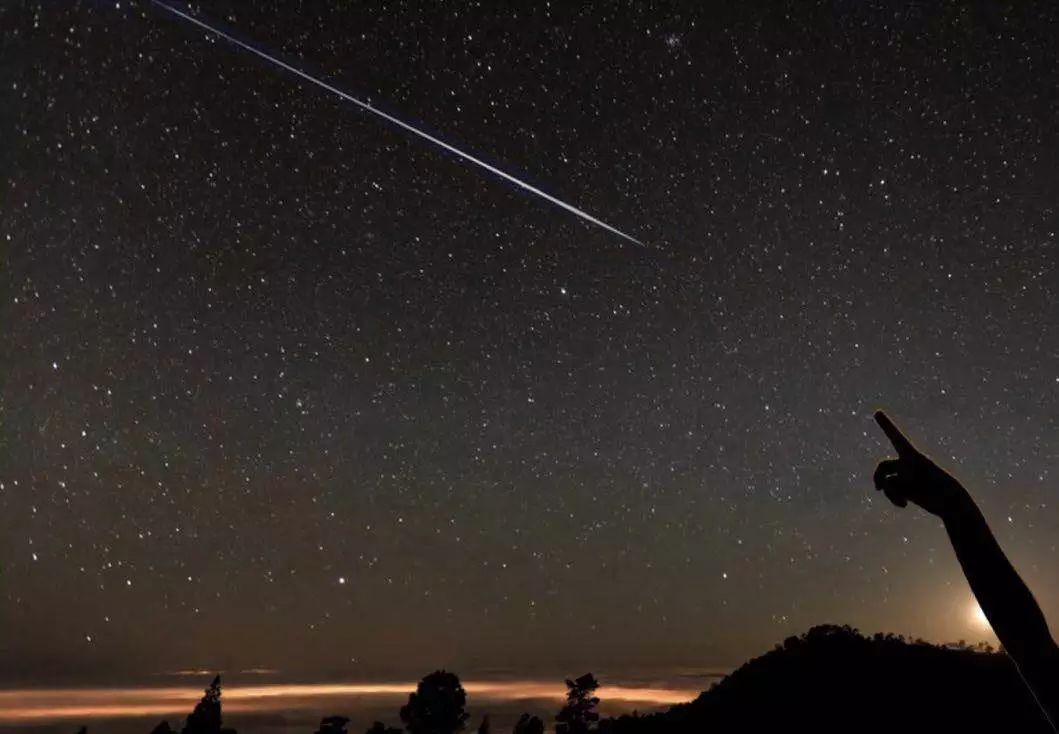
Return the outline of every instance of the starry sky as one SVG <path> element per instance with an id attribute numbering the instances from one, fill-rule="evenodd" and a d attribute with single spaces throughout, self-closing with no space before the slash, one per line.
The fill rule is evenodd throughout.
<path id="1" fill-rule="evenodd" d="M 727 669 L 816 623 L 834 622 L 946 641 L 988 639 L 938 521 L 917 510 L 898 511 L 870 488 L 873 465 L 889 452 L 870 415 L 881 406 L 924 448 L 963 477 L 1052 621 L 1059 620 L 1056 562 L 1059 416 L 1057 81 L 1052 3 L 716 2 L 193 2 L 191 12 L 530 181 L 647 243 L 636 247 L 142 2 L 20 2 L 0 7 L 0 569 L 0 684 L 105 683 L 187 668 L 275 670 L 301 680 L 417 675 L 445 665 L 462 673 L 576 674 L 586 670 Z"/>

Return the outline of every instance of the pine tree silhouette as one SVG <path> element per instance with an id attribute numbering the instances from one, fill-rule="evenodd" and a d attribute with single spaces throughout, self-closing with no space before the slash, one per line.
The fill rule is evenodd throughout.
<path id="1" fill-rule="evenodd" d="M 191 714 L 187 718 L 182 734 L 234 734 L 234 730 L 222 728 L 220 675 L 217 675 L 205 691 L 204 695 Z"/>
<path id="2" fill-rule="evenodd" d="M 465 711 L 466 695 L 457 675 L 440 669 L 424 677 L 417 687 L 417 691 L 409 695 L 409 702 L 400 709 L 400 717 L 409 734 L 454 734 L 462 730 L 469 716 Z"/>
<path id="3" fill-rule="evenodd" d="M 600 684 L 591 673 L 587 673 L 573 681 L 568 679 L 565 681 L 568 688 L 566 705 L 562 708 L 556 716 L 556 734 L 585 734 L 592 730 L 600 715 L 594 710 L 600 699 L 592 695 Z"/>

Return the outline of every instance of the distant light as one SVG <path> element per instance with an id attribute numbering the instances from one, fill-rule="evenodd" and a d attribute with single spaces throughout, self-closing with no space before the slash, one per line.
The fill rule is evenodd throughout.
<path id="1" fill-rule="evenodd" d="M 343 586 L 346 582 L 346 579 L 343 575 L 338 578 L 338 583 Z"/>
<path id="2" fill-rule="evenodd" d="M 970 606 L 969 615 L 971 623 L 978 628 L 991 631 L 992 629 L 988 619 L 980 606 L 976 600 L 972 600 Z"/>

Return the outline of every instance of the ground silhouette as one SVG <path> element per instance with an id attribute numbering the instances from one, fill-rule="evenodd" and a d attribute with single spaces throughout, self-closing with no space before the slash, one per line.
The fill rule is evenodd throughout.
<path id="1" fill-rule="evenodd" d="M 321 724 L 315 734 L 348 734 L 348 730 L 346 729 L 346 725 L 349 721 L 349 717 L 339 716 L 330 716 L 322 719 Z"/>
<path id="2" fill-rule="evenodd" d="M 894 734 L 913 734 L 1018 732 L 1028 734 L 1045 734 L 1052 731 L 1008 656 L 984 647 L 942 646 L 879 633 L 868 638 L 849 626 L 822 625 L 787 640 L 765 655 L 752 659 L 690 703 L 675 706 L 666 712 L 643 716 L 626 716 L 600 721 L 599 734 L 700 734 L 808 732 L 815 734 Z"/>

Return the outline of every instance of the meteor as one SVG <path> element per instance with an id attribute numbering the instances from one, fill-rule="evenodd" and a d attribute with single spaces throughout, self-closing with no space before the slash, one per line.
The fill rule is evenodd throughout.
<path id="1" fill-rule="evenodd" d="M 578 208 L 496 167 L 465 151 L 438 138 L 415 126 L 381 110 L 368 103 L 349 94 L 324 81 L 305 72 L 179 9 L 159 0 L 149 0 L 152 4 L 283 69 L 302 79 L 318 86 L 353 104 L 359 108 L 438 146 L 447 151 L 573 214 L 636 245 L 644 246 L 644 243 Z"/>

